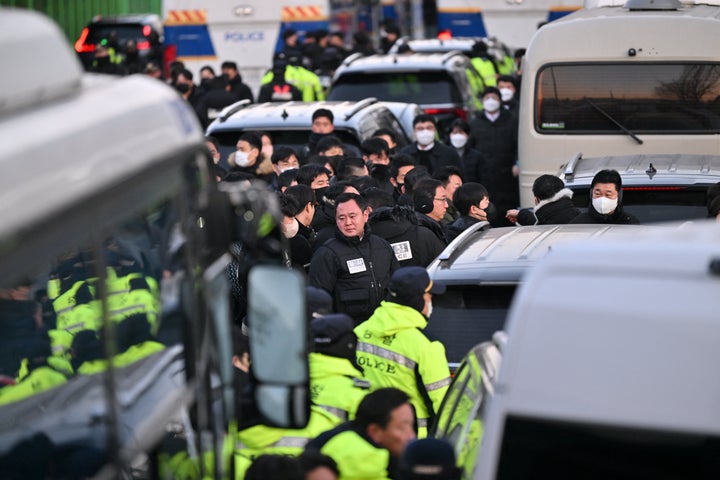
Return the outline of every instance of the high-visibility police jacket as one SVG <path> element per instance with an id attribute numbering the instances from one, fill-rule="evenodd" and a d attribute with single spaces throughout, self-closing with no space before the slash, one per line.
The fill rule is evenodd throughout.
<path id="1" fill-rule="evenodd" d="M 349 360 L 319 353 L 309 353 L 310 391 L 312 404 L 311 421 L 309 425 L 315 431 L 315 435 L 319 434 L 349 420 L 353 420 L 360 402 L 369 391 L 370 383 L 362 377 L 362 372 L 356 369 Z"/>
<path id="2" fill-rule="evenodd" d="M 485 87 L 496 86 L 497 84 L 497 76 L 498 72 L 495 63 L 491 59 L 482 57 L 472 57 L 471 63 L 480 74 L 483 80 Z"/>
<path id="3" fill-rule="evenodd" d="M 302 99 L 307 102 L 325 100 L 325 94 L 321 82 L 318 76 L 311 71 L 299 66 L 287 65 L 285 72 L 285 80 L 300 90 L 302 94 Z M 272 82 L 274 76 L 272 70 L 264 75 L 261 81 L 261 86 Z"/>
<path id="4" fill-rule="evenodd" d="M 351 428 L 351 424 L 346 424 L 322 435 L 311 442 L 307 448 L 317 450 L 333 459 L 336 463 L 340 473 L 339 480 L 384 480 L 390 478 L 391 458 L 388 450 L 375 445 L 371 440 L 361 435 Z"/>
<path id="5" fill-rule="evenodd" d="M 165 345 L 155 341 L 147 341 L 134 345 L 133 345 L 123 352 L 118 354 L 113 357 L 113 365 L 117 367 L 123 367 L 156 353 L 165 349 Z"/>
<path id="6" fill-rule="evenodd" d="M 17 384 L 5 387 L 0 390 L 0 405 L 4 405 L 13 402 L 21 400 L 42 392 L 52 389 L 67 382 L 67 377 L 49 366 L 44 365 L 35 368 Z"/>
<path id="7" fill-rule="evenodd" d="M 279 454 L 296 456 L 300 454 L 309 440 L 316 435 L 305 429 L 294 430 L 270 427 L 262 425 L 256 425 L 240 431 L 236 436 L 237 440 L 235 444 L 235 479 L 244 479 L 245 472 L 249 467 L 254 459 L 263 454 Z"/>
<path id="8" fill-rule="evenodd" d="M 427 325 L 427 320 L 421 313 L 411 307 L 387 301 L 383 301 L 370 318 L 356 327 L 354 331 L 358 337 L 357 354 L 358 363 L 364 370 L 365 377 L 370 381 L 373 390 L 386 387 L 393 387 L 403 390 L 408 394 L 415 409 L 418 422 L 418 438 L 426 437 L 427 427 L 438 410 L 451 381 L 450 374 L 444 347 L 440 342 L 429 340 L 422 331 Z"/>

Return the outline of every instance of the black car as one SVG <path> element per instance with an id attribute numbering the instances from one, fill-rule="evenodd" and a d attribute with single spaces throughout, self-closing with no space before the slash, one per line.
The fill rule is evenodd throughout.
<path id="1" fill-rule="evenodd" d="M 85 68 L 89 70 L 92 66 L 96 47 L 99 44 L 115 48 L 118 55 L 122 55 L 126 44 L 128 40 L 135 40 L 137 45 L 140 58 L 148 63 L 152 62 L 159 68 L 163 69 L 163 26 L 161 18 L 155 14 L 136 14 L 132 15 L 110 16 L 95 16 L 82 31 L 79 38 L 75 43 L 75 48 Z"/>

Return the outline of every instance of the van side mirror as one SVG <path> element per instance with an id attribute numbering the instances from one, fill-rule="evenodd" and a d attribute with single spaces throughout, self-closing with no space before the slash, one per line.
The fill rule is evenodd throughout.
<path id="1" fill-rule="evenodd" d="M 247 316 L 252 372 L 257 384 L 254 392 L 256 404 L 261 414 L 273 425 L 285 428 L 304 428 L 309 416 L 308 377 L 308 340 L 304 278 L 296 271 L 276 265 L 257 265 L 248 273 L 248 305 Z"/>

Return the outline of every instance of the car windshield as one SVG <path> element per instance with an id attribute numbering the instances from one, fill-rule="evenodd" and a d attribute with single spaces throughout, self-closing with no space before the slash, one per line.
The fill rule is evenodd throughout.
<path id="1" fill-rule="evenodd" d="M 86 44 L 97 44 L 108 39 L 113 32 L 117 35 L 118 43 L 119 45 L 124 46 L 128 40 L 142 41 L 146 39 L 143 34 L 143 25 L 139 24 L 109 24 L 107 25 L 97 25 L 91 26 L 88 36 L 86 40 Z"/>
<path id="2" fill-rule="evenodd" d="M 450 363 L 459 363 L 468 351 L 478 343 L 491 339 L 494 332 L 503 329 L 509 306 L 516 289 L 516 285 L 448 285 L 446 294 L 433 296 L 433 312 L 425 332 L 430 338 L 441 341 L 445 345 L 447 358 Z"/>
<path id="3" fill-rule="evenodd" d="M 695 220 L 707 217 L 707 185 L 691 187 L 677 187 L 629 186 L 623 187 L 623 207 L 625 211 L 636 216 L 641 223 L 648 223 L 672 221 Z M 587 208 L 590 201 L 590 193 L 588 188 L 577 189 L 570 187 L 574 192 L 573 201 L 578 208 Z"/>
<path id="4" fill-rule="evenodd" d="M 644 63 L 640 64 L 633 63 L 558 65 L 547 66 L 539 72 L 536 88 L 535 117 L 535 128 L 542 133 L 614 133 L 622 131 L 618 124 L 635 133 L 663 133 L 674 132 L 707 134 L 720 132 L 720 65 L 713 63 Z"/>
<path id="5" fill-rule="evenodd" d="M 363 100 L 369 97 L 375 97 L 382 101 L 417 103 L 421 105 L 462 103 L 461 95 L 457 87 L 447 72 L 443 71 L 416 71 L 412 72 L 383 72 L 370 74 L 366 72 L 360 73 L 344 74 L 336 80 L 328 94 L 328 100 L 343 100 L 356 101 Z"/>

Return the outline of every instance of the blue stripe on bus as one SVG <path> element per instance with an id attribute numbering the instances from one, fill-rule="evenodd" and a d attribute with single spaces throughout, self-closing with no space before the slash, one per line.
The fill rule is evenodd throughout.
<path id="1" fill-rule="evenodd" d="M 207 25 L 179 25 L 175 26 L 164 26 L 165 44 L 173 44 L 177 46 L 177 57 L 196 56 L 216 56 L 215 51 L 209 33 Z"/>
<path id="2" fill-rule="evenodd" d="M 466 37 L 477 36 L 486 37 L 487 35 L 481 12 L 438 12 L 438 31 L 449 30 L 454 37 L 468 36 Z"/>
<path id="3" fill-rule="evenodd" d="M 558 19 L 563 17 L 571 13 L 573 13 L 578 10 L 551 10 L 548 14 L 548 22 L 551 22 Z"/>
<path id="4" fill-rule="evenodd" d="M 393 20 L 397 21 L 398 17 L 395 8 L 395 4 L 383 4 L 381 12 L 381 18 L 389 20 Z"/>

